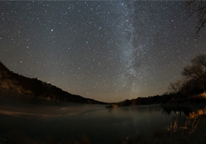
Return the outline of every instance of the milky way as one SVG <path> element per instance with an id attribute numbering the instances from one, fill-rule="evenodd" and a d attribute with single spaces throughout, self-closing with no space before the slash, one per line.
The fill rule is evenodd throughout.
<path id="1" fill-rule="evenodd" d="M 197 40 L 195 38 L 196 16 L 188 18 L 189 12 L 185 2 L 159 1 L 82 1 L 47 2 L 27 1 L 17 2 L 0 2 L 0 12 L 1 16 L 0 21 L 0 60 L 10 69 L 15 72 L 28 77 L 36 78 L 59 87 L 68 92 L 97 100 L 109 102 L 161 94 L 167 91 L 168 84 L 175 81 L 181 77 L 181 71 L 195 55 L 206 52 L 204 45 L 206 44 L 204 38 L 206 34 L 205 30 L 201 31 Z"/>

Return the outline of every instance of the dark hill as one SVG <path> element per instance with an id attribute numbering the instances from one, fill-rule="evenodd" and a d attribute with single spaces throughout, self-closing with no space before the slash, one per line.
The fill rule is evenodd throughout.
<path id="1" fill-rule="evenodd" d="M 28 95 L 32 95 L 36 97 L 44 98 L 46 99 L 63 101 L 81 103 L 100 104 L 105 104 L 102 102 L 100 102 L 92 99 L 84 98 L 80 96 L 71 94 L 62 90 L 59 88 L 50 84 L 48 84 L 39 80 L 36 78 L 28 78 L 21 75 L 15 73 L 9 70 L 5 65 L 0 62 L 0 88 L 6 89 L 9 90 L 14 90 L 18 92 L 18 93 L 22 93 Z"/>

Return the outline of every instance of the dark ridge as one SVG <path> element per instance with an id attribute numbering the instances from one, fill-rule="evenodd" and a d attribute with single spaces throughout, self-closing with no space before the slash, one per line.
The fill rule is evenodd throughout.
<path id="1" fill-rule="evenodd" d="M 11 71 L 1 62 L 0 63 L 0 88 L 6 89 L 9 90 L 15 90 L 20 93 L 23 93 L 28 95 L 32 95 L 36 97 L 48 99 L 53 100 L 62 101 L 79 103 L 92 104 L 105 104 L 104 102 L 100 102 L 92 99 L 85 98 L 81 96 L 72 94 L 65 91 L 57 87 L 37 79 L 38 78 L 29 78 L 15 73 Z"/>

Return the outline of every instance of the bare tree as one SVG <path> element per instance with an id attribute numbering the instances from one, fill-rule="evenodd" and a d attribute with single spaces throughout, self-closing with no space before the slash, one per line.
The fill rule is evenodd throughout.
<path id="1" fill-rule="evenodd" d="M 206 22 L 206 1 L 204 0 L 188 0 L 188 3 L 187 1 L 189 8 L 189 9 L 191 13 L 189 17 L 195 14 L 197 14 L 197 23 L 198 21 L 196 35 L 198 34 L 201 29 L 205 26 Z"/>
<path id="2" fill-rule="evenodd" d="M 176 93 L 180 92 L 183 86 L 183 82 L 180 80 L 177 81 L 169 84 L 168 89 L 169 89 L 171 93 Z"/>
<path id="3" fill-rule="evenodd" d="M 183 70 L 182 75 L 188 78 L 196 80 L 200 82 L 203 88 L 203 89 L 205 93 L 206 87 L 206 54 L 201 54 L 203 55 L 199 55 L 195 57 L 195 58 L 191 60 L 191 65 L 186 66 Z"/>

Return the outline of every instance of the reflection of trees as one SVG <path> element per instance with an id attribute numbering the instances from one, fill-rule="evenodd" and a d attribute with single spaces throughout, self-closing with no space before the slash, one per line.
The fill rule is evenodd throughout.
<path id="1" fill-rule="evenodd" d="M 205 117 L 202 116 L 206 115 L 206 108 L 202 109 L 200 109 L 196 111 L 191 112 L 187 117 L 187 119 L 185 124 L 189 129 L 190 127 L 191 132 L 195 131 L 201 119 Z"/>
<path id="2" fill-rule="evenodd" d="M 164 112 L 165 112 L 170 115 L 173 111 L 176 114 L 171 121 L 172 122 L 168 125 L 167 130 L 170 131 L 175 131 L 179 129 L 187 129 L 191 132 L 195 132 L 195 131 L 197 127 L 200 122 L 201 119 L 205 118 L 206 114 L 206 107 L 202 109 L 197 109 L 199 110 L 192 111 L 187 108 L 183 109 L 183 108 L 178 111 L 177 108 L 171 109 L 173 108 L 168 108 L 164 107 Z M 184 125 L 182 125 L 178 122 L 180 121 L 182 117 L 181 116 L 181 112 L 185 112 L 184 113 L 186 117 L 186 121 L 185 119 Z"/>
<path id="3" fill-rule="evenodd" d="M 171 122 L 169 126 L 167 126 L 167 130 L 170 131 L 176 131 L 179 125 L 179 116 L 177 117 L 175 117 Z"/>
<path id="4" fill-rule="evenodd" d="M 187 107 L 175 106 L 163 106 L 163 112 L 169 115 L 172 113 L 170 112 L 180 113 L 178 112 L 183 112 L 186 116 L 190 114 L 189 113 L 193 112 L 192 111 L 191 108 Z"/>

